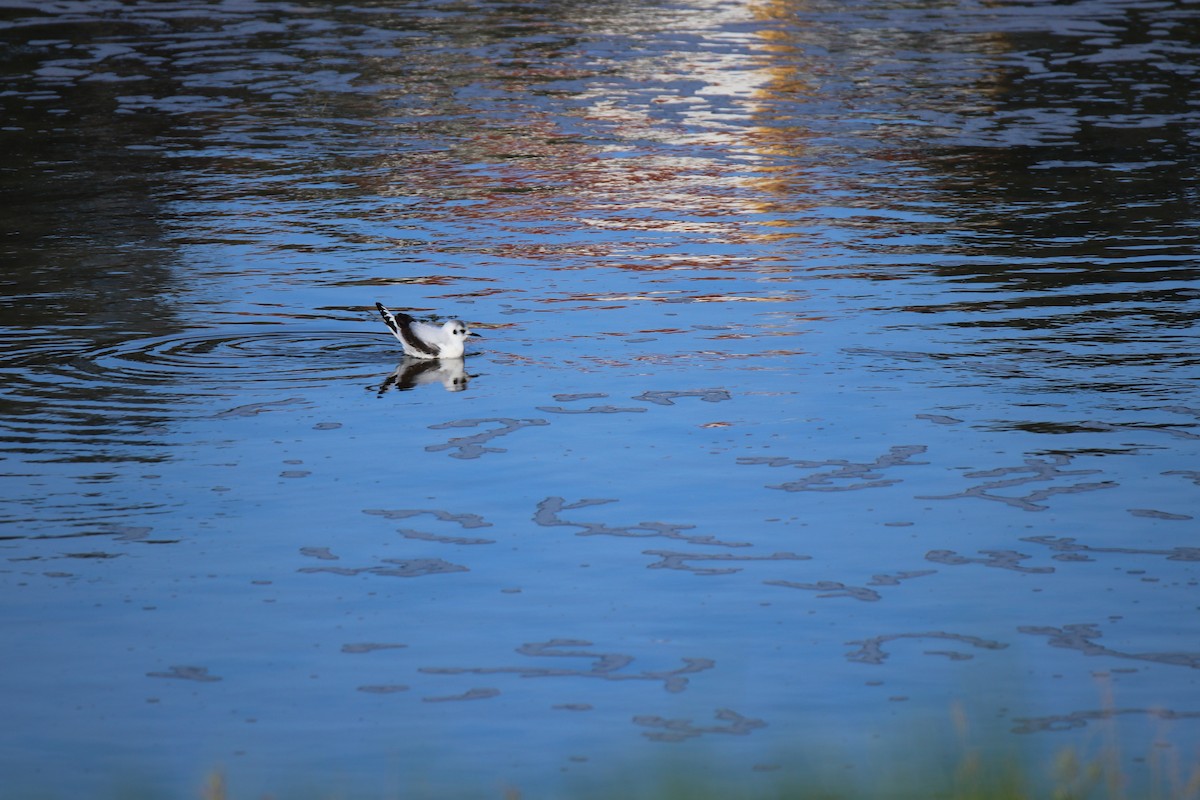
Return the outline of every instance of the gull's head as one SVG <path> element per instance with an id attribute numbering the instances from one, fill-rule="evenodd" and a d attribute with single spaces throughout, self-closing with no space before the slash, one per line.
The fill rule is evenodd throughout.
<path id="1" fill-rule="evenodd" d="M 454 319 L 446 321 L 443 325 L 443 330 L 451 339 L 465 342 L 467 338 L 473 336 L 478 338 L 479 334 L 470 331 L 465 323 L 460 320 Z"/>

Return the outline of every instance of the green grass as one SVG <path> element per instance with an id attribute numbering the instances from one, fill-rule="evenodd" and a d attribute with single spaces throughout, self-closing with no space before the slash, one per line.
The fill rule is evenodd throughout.
<path id="1" fill-rule="evenodd" d="M 480 789 L 464 787 L 460 793 L 442 791 L 430 796 L 417 788 L 377 795 L 378 800 L 423 800 L 427 797 L 510 800 L 763 800 L 1200 800 L 1200 760 L 1194 759 L 1186 766 L 1171 758 L 1145 759 L 1151 784 L 1133 786 L 1121 768 L 1121 757 L 1111 746 L 1087 756 L 1074 749 L 1063 749 L 1052 761 L 1033 764 L 1018 755 L 1005 754 L 994 748 L 932 749 L 913 740 L 909 747 L 919 749 L 921 756 L 906 756 L 895 750 L 869 769 L 869 776 L 835 765 L 832 759 L 808 758 L 806 768 L 789 770 L 749 776 L 742 779 L 698 766 L 665 763 L 634 769 L 596 781 L 581 781 L 560 793 L 525 793 L 518 787 Z M 289 800 L 289 794 L 246 796 L 229 787 L 220 772 L 213 772 L 199 795 L 202 800 Z M 359 799 L 366 795 L 309 789 L 303 796 L 315 800 Z"/>
<path id="2" fill-rule="evenodd" d="M 1065 747 L 1049 757 L 1042 741 L 1035 742 L 1006 733 L 974 733 L 964 710 L 954 707 L 948 721 L 883 733 L 869 752 L 841 752 L 818 736 L 790 753 L 763 755 L 764 765 L 734 774 L 716 758 L 689 760 L 680 754 L 695 752 L 663 745 L 647 760 L 608 767 L 600 777 L 601 764 L 593 762 L 564 779 L 561 788 L 552 792 L 499 784 L 432 789 L 417 778 L 377 791 L 327 786 L 305 780 L 303 763 L 297 763 L 287 785 L 304 789 L 254 793 L 241 790 L 218 769 L 211 770 L 186 800 L 553 800 L 1200 800 L 1200 753 L 1188 753 L 1167 741 L 1167 727 L 1159 728 L 1146 753 L 1122 753 L 1117 746 L 1117 726 L 1114 718 L 1097 724 L 1084 749 Z M 147 785 L 129 784 L 106 796 L 115 800 L 174 800 L 174 796 L 158 794 Z M 60 800 L 54 795 L 33 793 L 17 800 Z M 431 777 L 437 774 L 436 765 L 429 764 Z M 1030 750 L 1014 749 L 1024 743 Z"/>

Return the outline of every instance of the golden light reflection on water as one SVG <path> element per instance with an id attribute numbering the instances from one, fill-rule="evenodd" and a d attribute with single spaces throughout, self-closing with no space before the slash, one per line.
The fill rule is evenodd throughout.
<path id="1" fill-rule="evenodd" d="M 701 18 L 704 26 L 694 34 L 708 46 L 681 52 L 661 53 L 643 66 L 655 86 L 672 86 L 684 81 L 694 87 L 689 94 L 659 92 L 646 103 L 619 104 L 605 87 L 597 90 L 588 115 L 611 124 L 614 135 L 630 144 L 647 138 L 665 147 L 591 161 L 587 184 L 597 200 L 615 203 L 627 211 L 640 208 L 665 213 L 649 218 L 622 213 L 605 218 L 585 217 L 578 221 L 602 229 L 651 230 L 704 234 L 710 241 L 739 242 L 755 235 L 740 217 L 756 210 L 756 203 L 742 194 L 745 186 L 755 186 L 757 172 L 772 168 L 757 148 L 746 146 L 760 136 L 759 129 L 745 124 L 754 115 L 771 75 L 754 54 L 756 33 L 745 28 L 754 21 L 753 6 L 716 3 L 702 16 L 691 13 L 676 26 L 693 29 Z M 614 156 L 621 146 L 612 146 L 609 155 Z M 671 153 L 685 150 L 684 157 Z"/>
<path id="2" fill-rule="evenodd" d="M 787 198 L 787 206 L 793 210 L 800 204 L 811 205 L 816 203 L 797 199 L 809 196 L 809 186 L 795 166 L 785 162 L 804 150 L 811 133 L 810 129 L 795 123 L 791 115 L 778 110 L 779 101 L 814 94 L 813 82 L 797 66 L 802 54 L 792 33 L 772 24 L 794 19 L 798 3 L 769 0 L 750 4 L 750 13 L 763 25 L 756 30 L 762 52 L 770 56 L 758 70 L 761 78 L 750 114 L 758 122 L 752 129 L 753 150 L 761 157 L 755 173 L 747 182 L 761 194 L 775 199 L 769 202 L 755 202 L 755 211 L 764 213 L 777 210 L 781 199 Z M 768 226 L 786 226 L 792 224 L 789 220 L 767 218 L 761 223 Z M 761 234 L 762 238 L 773 239 L 791 238 L 789 234 Z"/>
<path id="3" fill-rule="evenodd" d="M 589 72 L 544 60 L 521 65 L 540 80 L 567 76 L 572 88 L 547 90 L 511 68 L 502 83 L 510 93 L 540 92 L 570 99 L 569 113 L 563 116 L 521 103 L 515 119 L 461 127 L 449 151 L 398 154 L 388 159 L 384 179 L 391 182 L 386 194 L 472 201 L 452 208 L 419 206 L 421 218 L 452 214 L 459 225 L 474 218 L 518 231 L 562 232 L 574 240 L 557 247 L 525 237 L 523 243 L 487 242 L 486 251 L 537 258 L 568 255 L 598 258 L 620 255 L 620 267 L 632 269 L 728 268 L 769 268 L 770 255 L 764 261 L 705 255 L 680 258 L 652 240 L 579 242 L 589 231 L 687 235 L 700 242 L 730 244 L 774 238 L 762 230 L 763 221 L 748 222 L 746 216 L 768 212 L 778 200 L 765 201 L 763 195 L 792 198 L 805 187 L 794 167 L 780 162 L 801 149 L 806 133 L 800 126 L 779 120 L 774 100 L 807 88 L 793 65 L 779 62 L 778 54 L 793 47 L 782 32 L 760 23 L 773 17 L 769 5 L 713 3 L 703 11 L 657 9 L 654 27 L 680 31 L 677 44 L 637 55 L 598 58 Z M 637 20 L 622 19 L 634 41 L 639 33 Z M 576 122 L 586 126 L 586 135 L 568 131 L 564 125 Z M 541 58 L 560 58 L 558 51 Z"/>

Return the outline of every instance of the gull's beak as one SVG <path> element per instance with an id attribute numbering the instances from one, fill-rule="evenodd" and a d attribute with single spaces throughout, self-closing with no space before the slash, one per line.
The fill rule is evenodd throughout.
<path id="1" fill-rule="evenodd" d="M 480 334 L 477 333 L 472 331 L 468 333 L 468 335 L 473 337 L 482 338 Z"/>

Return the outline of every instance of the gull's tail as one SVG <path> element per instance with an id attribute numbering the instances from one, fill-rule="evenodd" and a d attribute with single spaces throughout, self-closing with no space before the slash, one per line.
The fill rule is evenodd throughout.
<path id="1" fill-rule="evenodd" d="M 405 340 L 400 325 L 394 315 L 385 307 L 381 303 L 376 302 L 376 307 L 380 313 L 385 323 L 396 338 L 403 343 Z"/>

